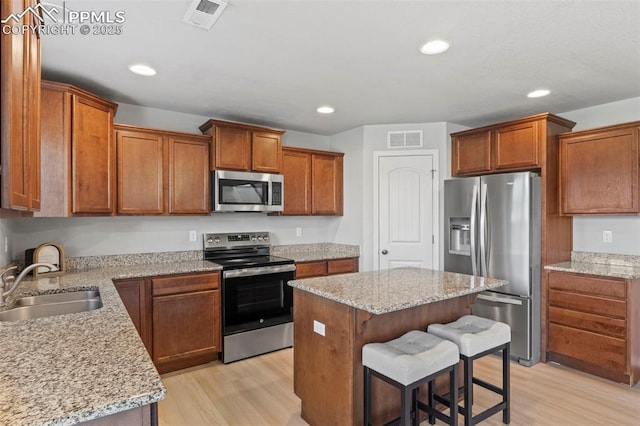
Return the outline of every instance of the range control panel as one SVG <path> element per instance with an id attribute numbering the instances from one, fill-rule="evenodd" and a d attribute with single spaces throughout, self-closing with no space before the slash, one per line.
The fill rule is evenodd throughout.
<path id="1" fill-rule="evenodd" d="M 226 248 L 230 247 L 253 246 L 264 246 L 270 244 L 269 232 L 254 232 L 250 233 L 226 233 L 220 234 L 208 233 L 204 234 L 204 249 Z"/>

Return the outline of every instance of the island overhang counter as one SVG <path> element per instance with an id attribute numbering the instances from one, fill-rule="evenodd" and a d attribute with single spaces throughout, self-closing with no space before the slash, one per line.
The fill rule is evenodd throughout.
<path id="1" fill-rule="evenodd" d="M 363 387 L 361 348 L 367 343 L 389 341 L 412 329 L 425 330 L 428 324 L 450 322 L 470 312 L 476 293 L 504 286 L 508 281 L 433 270 L 407 267 L 289 281 L 294 290 L 294 391 L 301 400 L 301 417 L 312 425 L 362 425 Z M 387 422 L 398 416 L 399 396 L 394 388 L 376 379 L 373 383 L 372 415 L 375 422 Z"/>

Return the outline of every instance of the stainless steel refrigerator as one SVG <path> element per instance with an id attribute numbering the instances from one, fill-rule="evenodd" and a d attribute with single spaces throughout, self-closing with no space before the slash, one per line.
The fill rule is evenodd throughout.
<path id="1" fill-rule="evenodd" d="M 521 172 L 445 180 L 444 189 L 445 207 L 444 270 L 508 280 L 509 284 L 496 290 L 488 291 L 479 294 L 472 309 L 473 314 L 507 323 L 512 328 L 511 356 L 522 364 L 530 366 L 540 361 L 540 350 L 541 209 L 540 178 L 535 173 Z"/>

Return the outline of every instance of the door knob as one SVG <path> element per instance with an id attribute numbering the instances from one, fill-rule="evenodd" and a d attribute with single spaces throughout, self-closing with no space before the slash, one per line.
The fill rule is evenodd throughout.
<path id="1" fill-rule="evenodd" d="M 386 250 L 382 250 L 381 253 L 384 255 L 388 254 L 388 250 L 384 249 Z"/>

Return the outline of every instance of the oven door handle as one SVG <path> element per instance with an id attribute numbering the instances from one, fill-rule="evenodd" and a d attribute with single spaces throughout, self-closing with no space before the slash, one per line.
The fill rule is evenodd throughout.
<path id="1" fill-rule="evenodd" d="M 263 275 L 295 271 L 296 269 L 295 264 L 287 264 L 285 265 L 269 266 L 248 268 L 231 270 L 227 271 L 223 271 L 223 279 L 232 278 L 254 276 L 259 275 Z"/>

